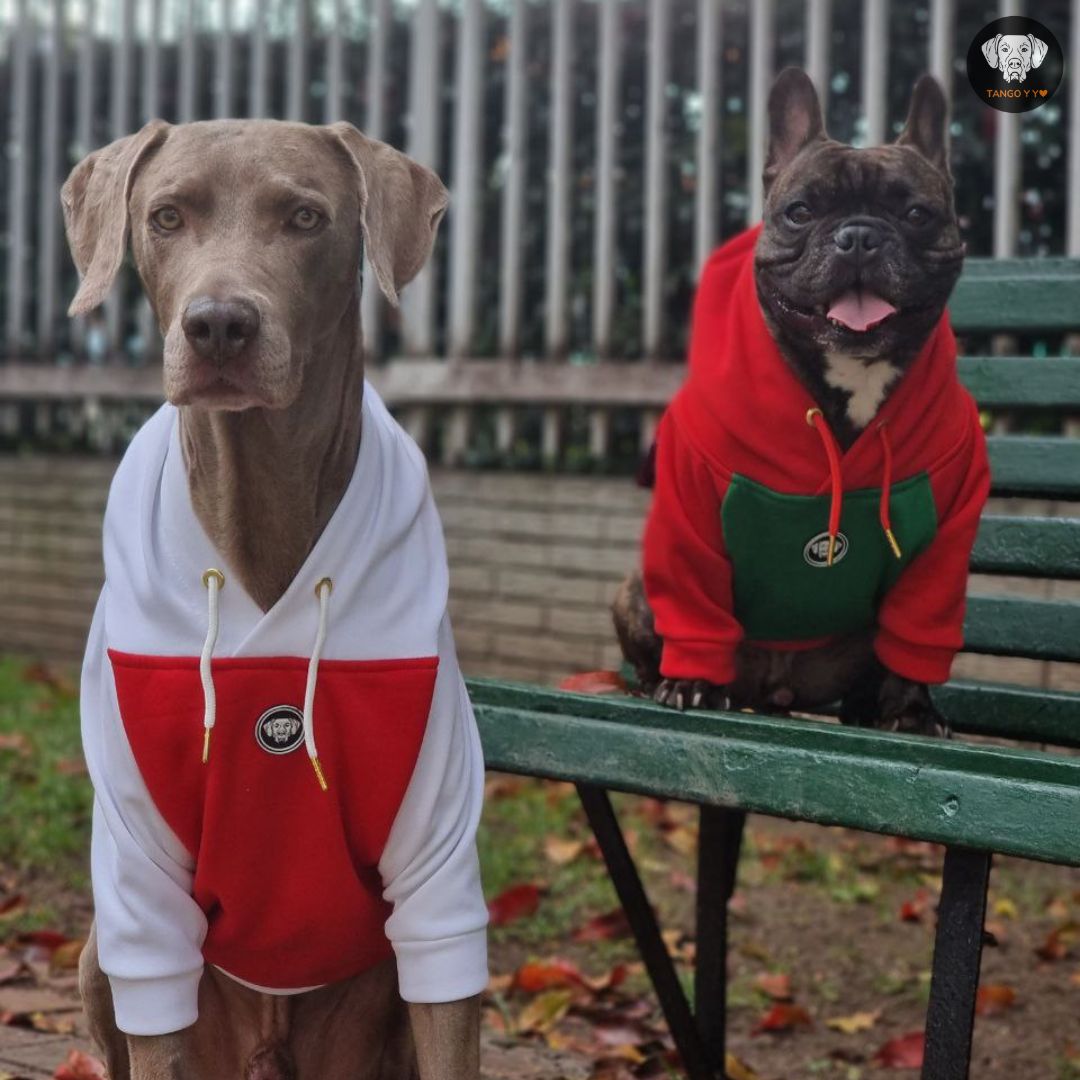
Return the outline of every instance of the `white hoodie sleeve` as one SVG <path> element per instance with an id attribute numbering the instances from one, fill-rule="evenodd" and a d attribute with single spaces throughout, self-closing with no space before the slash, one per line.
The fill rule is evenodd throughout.
<path id="1" fill-rule="evenodd" d="M 106 586 L 95 611 L 82 675 L 81 706 L 84 752 L 95 792 L 91 860 L 100 968 L 110 978 L 117 1024 L 121 1031 L 134 1035 L 158 1035 L 180 1030 L 194 1024 L 198 1014 L 198 987 L 203 968 L 201 948 L 206 932 L 206 918 L 192 896 L 192 860 L 155 807 L 139 771 L 120 716 L 113 674 L 105 643 Z"/>
<path id="2" fill-rule="evenodd" d="M 385 928 L 396 954 L 401 995 L 408 1002 L 431 1003 L 461 1000 L 481 992 L 488 983 L 486 930 L 488 914 L 482 890 L 475 838 L 483 801 L 484 763 L 473 712 L 458 665 L 448 616 L 444 616 L 439 632 L 439 665 L 429 720 L 415 769 L 389 836 L 379 866 L 384 885 L 384 897 L 395 906 Z"/>

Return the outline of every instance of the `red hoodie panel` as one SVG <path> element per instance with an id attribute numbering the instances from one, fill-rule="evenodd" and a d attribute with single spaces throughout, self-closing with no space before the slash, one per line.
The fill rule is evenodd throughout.
<path id="1" fill-rule="evenodd" d="M 110 650 L 120 711 L 132 751 L 156 808 L 196 862 L 193 894 L 210 924 L 203 949 L 205 959 L 244 981 L 269 988 L 291 989 L 333 982 L 379 963 L 393 954 L 383 929 L 391 907 L 382 900 L 378 862 L 417 761 L 431 705 L 438 658 L 386 661 L 320 661 L 314 708 L 320 756 L 329 790 L 320 789 L 301 737 L 281 751 L 265 735 L 261 744 L 256 729 L 263 715 L 282 705 L 302 711 L 308 660 L 301 658 L 223 658 L 212 661 L 218 711 L 206 766 L 202 762 L 202 694 L 198 657 L 140 657 Z"/>
<path id="2" fill-rule="evenodd" d="M 733 563 L 725 539 L 721 511 L 735 475 L 783 498 L 828 496 L 833 488 L 821 434 L 806 422 L 815 402 L 779 352 L 762 316 L 753 277 L 753 254 L 760 226 L 733 238 L 714 253 L 704 270 L 695 301 L 688 378 L 667 411 L 658 434 L 654 500 L 644 535 L 644 584 L 664 646 L 661 670 L 666 678 L 701 678 L 720 685 L 735 678 L 735 648 L 746 637 L 738 615 Z M 928 477 L 937 531 L 906 552 L 903 571 L 875 601 L 878 656 L 891 670 L 916 681 L 944 682 L 961 643 L 969 556 L 989 486 L 989 468 L 976 405 L 955 376 L 956 345 L 947 317 L 943 317 L 917 358 L 887 398 L 875 419 L 840 459 L 842 493 L 879 490 L 891 470 L 890 492 L 907 479 Z M 809 648 L 821 643 L 821 635 L 810 631 L 798 640 L 757 642 L 772 648 Z M 841 578 L 830 569 L 815 571 L 812 586 L 828 590 Z M 797 534 L 790 539 L 794 558 L 812 537 Z M 891 448 L 891 469 L 886 465 L 881 426 Z"/>

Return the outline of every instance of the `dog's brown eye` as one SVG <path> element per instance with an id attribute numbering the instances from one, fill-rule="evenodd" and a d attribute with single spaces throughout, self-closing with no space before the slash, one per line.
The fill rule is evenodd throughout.
<path id="1" fill-rule="evenodd" d="M 291 220 L 291 224 L 297 228 L 305 231 L 309 231 L 315 228 L 321 222 L 321 215 L 316 211 L 308 207 L 302 207 L 293 214 Z"/>
<path id="2" fill-rule="evenodd" d="M 906 220 L 911 224 L 915 226 L 921 226 L 928 223 L 931 216 L 928 210 L 920 206 L 914 206 L 909 208 L 906 214 Z"/>
<path id="3" fill-rule="evenodd" d="M 813 216 L 812 212 L 807 204 L 803 202 L 796 202 L 789 205 L 785 211 L 785 215 L 790 223 L 797 225 L 803 225 L 807 224 L 811 221 Z"/>
<path id="4" fill-rule="evenodd" d="M 162 207 L 154 212 L 151 216 L 153 223 L 160 229 L 164 231 L 174 231 L 180 227 L 182 220 L 178 211 L 172 207 Z"/>

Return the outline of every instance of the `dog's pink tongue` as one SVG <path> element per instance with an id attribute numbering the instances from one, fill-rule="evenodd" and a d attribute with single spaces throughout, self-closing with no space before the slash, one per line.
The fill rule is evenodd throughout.
<path id="1" fill-rule="evenodd" d="M 873 293 L 856 290 L 850 290 L 839 297 L 827 312 L 828 318 L 836 321 L 853 331 L 862 332 L 868 330 L 896 312 L 895 307 L 882 298 Z"/>

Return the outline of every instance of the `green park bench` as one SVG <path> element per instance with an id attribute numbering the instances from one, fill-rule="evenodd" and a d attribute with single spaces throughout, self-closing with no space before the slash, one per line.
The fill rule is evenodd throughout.
<path id="1" fill-rule="evenodd" d="M 923 1080 L 959 1080 L 968 1076 L 992 853 L 1080 866 L 1080 757 L 1060 750 L 1080 747 L 1080 694 L 980 681 L 954 681 L 936 692 L 938 703 L 962 737 L 949 741 L 847 728 L 838 724 L 740 713 L 677 713 L 631 697 L 596 697 L 478 678 L 469 682 L 489 769 L 575 782 L 691 1080 L 721 1078 L 725 1056 L 727 919 L 746 812 L 941 843 L 945 854 L 926 1033 Z M 608 796 L 608 789 L 697 803 L 700 808 L 695 1009 L 688 1004 Z M 1080 332 L 1080 260 L 971 260 L 949 306 L 960 339 L 1008 335 L 1014 341 Z M 969 601 L 965 647 L 970 652 L 1047 661 L 1080 661 L 1080 602 L 979 595 Z M 985 514 L 971 562 L 976 573 L 1036 578 L 1080 580 L 1080 519 Z M 983 408 L 1080 414 L 1080 357 L 986 356 L 964 356 L 960 375 Z M 1080 501 L 1080 437 L 992 433 L 989 439 L 995 496 Z M 994 736 L 995 743 L 965 741 L 965 735 Z M 1000 745 L 1002 739 L 1022 741 L 1030 746 Z"/>

